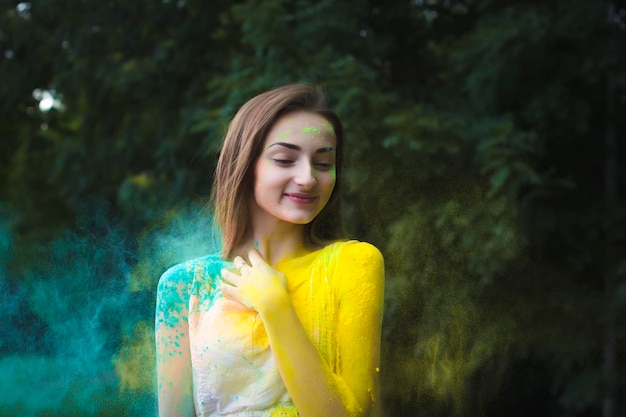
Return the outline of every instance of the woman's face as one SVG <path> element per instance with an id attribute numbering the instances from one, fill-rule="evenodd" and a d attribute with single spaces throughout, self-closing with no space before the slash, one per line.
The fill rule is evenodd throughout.
<path id="1" fill-rule="evenodd" d="M 266 137 L 263 150 L 255 166 L 254 200 L 251 212 L 253 216 L 262 216 L 269 215 L 276 219 L 295 224 L 308 224 L 317 216 L 327 203 L 335 186 L 336 178 L 335 156 L 336 152 L 336 138 L 331 124 L 323 117 L 314 113 L 299 111 L 284 115 L 273 125 Z"/>

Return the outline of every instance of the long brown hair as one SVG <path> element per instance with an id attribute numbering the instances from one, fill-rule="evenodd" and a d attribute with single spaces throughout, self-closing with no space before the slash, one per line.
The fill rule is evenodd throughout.
<path id="1" fill-rule="evenodd" d="M 212 192 L 215 219 L 222 235 L 222 255 L 226 258 L 230 258 L 233 252 L 242 242 L 250 225 L 249 201 L 254 191 L 254 166 L 261 153 L 266 136 L 274 123 L 285 114 L 296 111 L 304 111 L 318 114 L 326 119 L 333 127 L 336 137 L 336 183 L 328 203 L 313 221 L 306 225 L 305 232 L 311 243 L 320 244 L 343 238 L 340 202 L 344 136 L 342 123 L 336 113 L 328 107 L 324 93 L 316 86 L 299 83 L 276 88 L 256 96 L 244 104 L 235 115 L 228 128 L 217 165 Z"/>

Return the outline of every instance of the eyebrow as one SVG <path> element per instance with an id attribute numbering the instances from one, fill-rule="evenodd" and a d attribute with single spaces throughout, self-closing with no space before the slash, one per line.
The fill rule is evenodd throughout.
<path id="1" fill-rule="evenodd" d="M 266 149 L 268 149 L 273 146 L 278 145 L 285 147 L 292 150 L 301 151 L 302 150 L 300 146 L 294 144 L 283 142 L 275 142 L 267 147 Z M 332 147 L 324 147 L 316 150 L 315 153 L 323 153 L 332 151 L 336 150 Z"/>

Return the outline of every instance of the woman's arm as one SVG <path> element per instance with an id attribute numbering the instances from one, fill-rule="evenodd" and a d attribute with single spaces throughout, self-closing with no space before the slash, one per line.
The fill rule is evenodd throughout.
<path id="1" fill-rule="evenodd" d="M 223 293 L 258 311 L 263 321 L 284 383 L 302 417 L 364 416 L 368 413 L 375 395 L 379 354 L 384 272 L 382 256 L 373 246 L 366 244 L 356 244 L 352 249 L 339 257 L 337 273 L 339 294 L 337 341 L 340 357 L 340 364 L 337 374 L 333 372 L 312 343 L 298 318 L 285 288 L 285 277 L 267 265 L 255 251 L 250 253 L 251 266 L 244 266 L 241 270 L 243 277 L 225 271 L 225 278 L 236 286 L 223 286 Z"/>
<path id="2" fill-rule="evenodd" d="M 378 249 L 366 242 L 346 244 L 340 253 L 336 268 L 336 277 L 341 281 L 338 290 L 339 302 L 336 333 L 339 358 L 338 373 L 354 395 L 358 405 L 365 405 L 366 411 L 378 400 L 378 394 L 380 347 L 383 312 L 384 282 L 384 260 Z"/>
<path id="3" fill-rule="evenodd" d="M 188 321 L 188 301 L 189 297 L 187 273 L 182 266 L 176 266 L 165 273 L 159 281 L 157 296 L 155 324 L 156 357 L 157 365 L 158 401 L 159 416 L 163 417 L 180 416 L 195 416 L 192 392 L 192 377 L 189 342 Z"/>

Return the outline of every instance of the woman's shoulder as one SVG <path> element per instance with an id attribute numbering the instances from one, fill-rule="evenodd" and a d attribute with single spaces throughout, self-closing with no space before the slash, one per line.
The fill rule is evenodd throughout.
<path id="1" fill-rule="evenodd" d="M 218 281 L 215 277 L 219 276 L 225 262 L 218 254 L 201 257 L 189 260 L 175 265 L 171 267 L 160 277 L 157 288 L 157 309 L 164 312 L 174 309 L 186 308 L 192 295 L 198 296 L 199 295 L 206 297 L 213 293 Z"/>
<path id="2" fill-rule="evenodd" d="M 370 262 L 374 261 L 381 262 L 383 261 L 383 257 L 379 249 L 371 243 L 355 240 L 343 240 L 334 242 L 326 246 L 325 249 L 336 255 L 344 262 L 352 261 L 359 262 Z"/>
<path id="3" fill-rule="evenodd" d="M 330 267 L 333 272 L 334 280 L 337 289 L 340 293 L 351 297 L 356 291 L 359 292 L 366 288 L 382 288 L 384 281 L 384 260 L 382 255 L 378 248 L 371 243 L 353 240 L 347 241 L 336 242 L 332 250 L 332 255 L 330 258 Z"/>
<path id="4" fill-rule="evenodd" d="M 220 273 L 221 270 L 224 266 L 225 261 L 221 258 L 220 254 L 214 254 L 192 259 L 176 264 L 167 269 L 162 275 L 160 279 L 160 283 L 167 283 L 171 284 L 178 283 L 183 283 L 192 281 L 200 276 L 212 276 Z"/>

